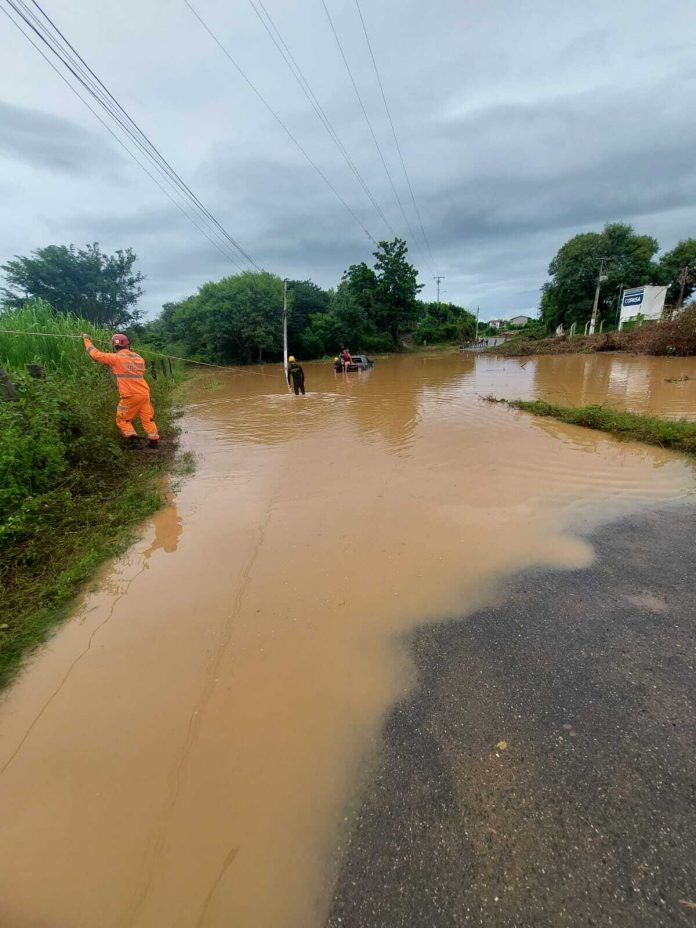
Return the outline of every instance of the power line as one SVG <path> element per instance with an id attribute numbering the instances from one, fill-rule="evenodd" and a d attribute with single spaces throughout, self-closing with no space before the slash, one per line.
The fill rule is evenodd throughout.
<path id="1" fill-rule="evenodd" d="M 201 227 L 183 207 L 170 195 L 130 149 L 113 131 L 72 83 L 58 68 L 7 10 L 2 9 L 17 28 L 127 152 L 211 243 L 238 267 L 241 267 L 234 249 L 260 271 L 258 265 L 200 201 L 96 75 L 36 1 L 31 1 L 44 19 L 39 18 L 23 0 L 4 0 L 11 9 L 78 83 L 106 113 L 132 144 L 136 146 L 161 176 L 192 209 L 205 228 Z"/>
<path id="2" fill-rule="evenodd" d="M 431 261 L 434 265 L 432 252 L 408 173 L 403 155 L 389 107 L 369 35 L 359 1 L 355 0 L 356 7 L 359 15 L 373 66 L 391 128 L 396 148 L 397 149 L 414 208 Z"/>
<path id="3" fill-rule="evenodd" d="M 160 171 L 170 183 L 188 198 L 221 238 L 235 249 L 251 264 L 260 270 L 251 257 L 227 231 L 203 204 L 167 161 L 157 148 L 134 121 L 108 89 L 74 48 L 36 0 L 32 0 L 34 5 L 69 49 L 75 54 L 72 58 L 50 33 L 46 33 L 58 47 L 58 52 L 53 48 L 74 75 L 76 70 L 81 73 L 75 75 L 92 94 L 120 127 L 135 143 Z M 23 7 L 27 8 L 26 0 L 17 0 Z"/>
<path id="4" fill-rule="evenodd" d="M 183 1 L 237 71 L 242 78 L 252 90 L 310 164 L 335 195 L 369 239 L 376 245 L 376 241 L 369 231 L 323 171 L 311 157 L 293 133 L 240 66 L 200 14 L 188 0 Z"/>
<path id="5" fill-rule="evenodd" d="M 239 244 L 222 226 L 215 217 L 201 202 L 193 192 L 174 170 L 161 153 L 125 110 L 118 101 L 84 60 L 36 0 L 32 0 L 33 4 L 63 41 L 74 54 L 104 93 L 107 99 L 113 103 L 117 114 L 125 120 L 135 134 L 159 161 L 173 181 L 189 196 L 222 234 L 240 253 L 251 264 L 260 270 L 254 261 Z M 22 5 L 26 7 L 26 0 L 19 0 Z"/>
<path id="6" fill-rule="evenodd" d="M 230 251 L 226 251 L 222 245 L 209 234 L 208 230 L 198 224 L 194 218 L 181 203 L 177 201 L 148 168 L 133 152 L 91 105 L 67 79 L 31 37 L 3 6 L 2 11 L 59 77 L 66 85 L 90 111 L 106 130 L 123 149 L 150 178 L 173 204 L 208 240 L 225 258 L 235 263 L 238 268 L 243 267 L 239 263 L 237 257 Z"/>
<path id="7" fill-rule="evenodd" d="M 250 5 L 285 62 L 302 91 L 309 101 L 317 116 L 359 183 L 376 211 L 392 235 L 396 238 L 396 233 L 381 207 L 368 186 L 322 106 L 318 100 L 304 74 L 282 36 L 273 19 L 261 0 L 257 0 L 258 8 L 254 0 L 249 0 Z M 262 15 L 258 7 L 260 7 L 266 19 Z"/>
<path id="8" fill-rule="evenodd" d="M 387 163 L 368 114 L 358 87 L 351 69 L 334 23 L 325 0 L 321 0 L 322 5 L 354 91 L 381 161 L 398 205 L 413 240 L 423 256 L 418 239 L 411 225 L 394 182 L 391 172 Z"/>

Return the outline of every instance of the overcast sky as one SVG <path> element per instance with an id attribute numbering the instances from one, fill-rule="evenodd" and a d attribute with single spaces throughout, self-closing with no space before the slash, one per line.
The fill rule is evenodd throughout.
<path id="1" fill-rule="evenodd" d="M 656 236 L 665 250 L 696 231 L 696 63 L 696 2 L 692 0 L 565 0 L 362 0 L 362 7 L 435 264 L 409 244 L 425 286 L 423 298 L 435 298 L 434 274 L 444 274 L 443 298 L 481 310 L 482 319 L 535 310 L 550 258 L 568 237 L 618 219 Z M 124 0 L 111 4 L 81 0 L 45 0 L 44 8 L 193 190 L 258 264 L 281 275 L 333 286 L 349 264 L 370 258 L 371 242 L 242 80 L 181 0 Z M 0 262 L 47 244 L 100 242 L 107 251 L 132 245 L 147 279 L 142 307 L 148 314 L 235 270 L 169 202 L 9 22 L 0 15 Z M 391 237 L 301 92 L 247 0 L 192 0 L 194 5 L 376 239 Z M 265 0 L 266 6 L 355 163 L 396 231 L 410 238 L 336 46 L 320 0 Z M 411 224 L 419 231 L 353 0 L 326 0 Z"/>

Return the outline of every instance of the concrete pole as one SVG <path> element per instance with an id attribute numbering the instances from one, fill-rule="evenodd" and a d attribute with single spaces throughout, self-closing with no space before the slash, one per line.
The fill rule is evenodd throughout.
<path id="1" fill-rule="evenodd" d="M 595 293 L 592 313 L 589 326 L 589 334 L 591 335 L 595 333 L 598 311 L 598 307 L 601 284 L 603 280 L 603 268 L 606 258 L 602 258 L 601 260 Z"/>
<path id="2" fill-rule="evenodd" d="M 287 317 L 287 287 L 288 281 L 284 278 L 283 285 L 283 337 L 284 375 L 286 384 L 290 391 L 290 387 L 288 381 L 288 340 Z"/>

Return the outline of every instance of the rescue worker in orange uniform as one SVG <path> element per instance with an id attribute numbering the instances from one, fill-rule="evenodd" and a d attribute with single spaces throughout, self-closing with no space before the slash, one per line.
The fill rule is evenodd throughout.
<path id="1" fill-rule="evenodd" d="M 131 447 L 138 447 L 139 439 L 132 421 L 138 417 L 145 431 L 150 448 L 159 448 L 159 435 L 150 398 L 150 389 L 144 377 L 146 365 L 144 359 L 136 353 L 130 350 L 128 336 L 117 332 L 111 339 L 114 353 L 102 352 L 93 345 L 89 335 L 83 334 L 83 340 L 87 352 L 92 359 L 111 368 L 116 378 L 120 398 L 116 414 L 116 423 L 121 433 Z"/>

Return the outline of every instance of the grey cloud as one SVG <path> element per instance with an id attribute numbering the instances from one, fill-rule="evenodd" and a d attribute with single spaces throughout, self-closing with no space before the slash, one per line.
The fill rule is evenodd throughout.
<path id="1" fill-rule="evenodd" d="M 118 160 L 107 139 L 98 138 L 96 134 L 65 118 L 41 111 L 13 105 L 0 100 L 0 152 L 36 168 L 65 173 L 73 175 L 111 172 Z"/>
<path id="2" fill-rule="evenodd" d="M 433 9 L 411 0 L 384 0 L 365 9 L 409 171 L 448 299 L 481 307 L 484 318 L 535 306 L 550 258 L 569 236 L 620 218 L 657 237 L 665 248 L 696 230 L 692 221 L 696 204 L 696 129 L 688 116 L 696 88 L 696 74 L 685 38 L 696 26 L 696 9 L 690 0 L 674 0 L 669 20 L 655 17 L 651 0 L 635 0 L 628 18 L 621 0 L 589 0 L 582 8 L 541 0 L 531 6 L 503 0 L 493 8 L 483 1 L 438 0 Z M 201 199 L 260 264 L 284 276 L 313 278 L 323 286 L 335 285 L 348 264 L 371 258 L 372 244 L 184 9 L 174 14 L 153 43 L 147 30 L 137 37 L 127 27 L 128 16 L 141 10 L 135 0 L 125 0 L 114 9 L 80 12 L 78 43 L 92 61 L 104 61 L 104 78 Z M 22 228 L 15 228 L 17 196 L 0 217 L 0 258 L 53 241 L 100 241 L 106 249 L 133 246 L 148 277 L 144 306 L 150 314 L 164 302 L 193 293 L 200 284 L 234 269 L 131 164 L 123 171 L 121 154 L 88 114 L 68 120 L 54 75 L 34 74 L 31 49 L 25 65 L 10 46 L 6 71 L 18 74 L 10 103 L 0 104 L 0 156 L 4 186 L 19 175 L 18 160 L 33 167 L 35 185 L 22 174 Z M 232 16 L 225 0 L 206 0 L 206 14 L 226 44 L 374 236 L 389 235 L 246 5 Z M 282 0 L 267 0 L 268 7 L 359 167 L 399 234 L 406 229 L 319 9 L 291 7 Z M 416 223 L 354 8 L 334 0 L 330 7 L 411 220 Z M 432 297 L 432 269 L 411 242 L 411 252 Z M 61 24 L 74 37 L 79 17 L 67 7 L 60 12 Z M 94 170 L 100 160 L 119 167 L 119 182 Z M 40 111 L 50 85 L 56 116 Z"/>

